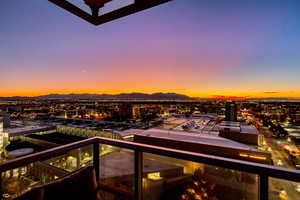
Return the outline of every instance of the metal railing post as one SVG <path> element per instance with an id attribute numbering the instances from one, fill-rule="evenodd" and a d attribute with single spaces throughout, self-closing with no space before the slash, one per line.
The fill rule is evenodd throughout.
<path id="1" fill-rule="evenodd" d="M 3 182 L 2 177 L 2 171 L 0 171 L 0 199 L 2 199 L 3 195 L 3 191 L 2 184 L 3 186 L 2 180 Z"/>
<path id="2" fill-rule="evenodd" d="M 134 200 L 141 200 L 143 199 L 142 195 L 143 185 L 142 187 L 143 169 L 143 153 L 139 151 L 135 150 L 134 159 L 134 194 Z"/>
<path id="3" fill-rule="evenodd" d="M 268 179 L 269 179 L 267 175 L 264 175 L 260 174 L 259 177 L 259 189 L 258 187 L 259 191 L 259 200 L 268 200 L 269 189 L 268 186 Z"/>
<path id="4" fill-rule="evenodd" d="M 100 154 L 99 156 L 100 152 L 99 143 L 94 143 L 93 146 L 93 164 L 95 168 L 96 177 L 97 183 L 100 179 Z"/>

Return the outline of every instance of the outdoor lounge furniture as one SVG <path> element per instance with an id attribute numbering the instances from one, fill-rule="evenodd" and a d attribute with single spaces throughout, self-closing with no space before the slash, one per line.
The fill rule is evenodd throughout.
<path id="1" fill-rule="evenodd" d="M 56 180 L 50 183 L 38 186 L 33 188 L 19 197 L 16 198 L 16 200 L 65 200 L 69 199 L 76 200 L 100 200 L 97 193 L 98 189 L 97 181 L 96 180 L 95 171 L 93 166 L 88 166 L 78 170 Z"/>

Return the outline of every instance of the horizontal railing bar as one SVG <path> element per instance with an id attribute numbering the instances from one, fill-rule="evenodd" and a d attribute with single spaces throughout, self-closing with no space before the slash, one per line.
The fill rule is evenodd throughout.
<path id="1" fill-rule="evenodd" d="M 133 196 L 132 192 L 126 190 L 106 183 L 104 183 L 100 181 L 99 183 L 98 181 L 98 187 L 99 189 L 104 191 L 107 192 L 112 193 L 118 196 L 120 196 L 127 199 L 133 199 Z"/>
<path id="2" fill-rule="evenodd" d="M 41 161 L 65 154 L 66 153 L 71 150 L 82 147 L 88 145 L 97 143 L 109 145 L 133 150 L 165 156 L 211 165 L 226 168 L 232 169 L 255 174 L 261 175 L 265 175 L 276 178 L 300 182 L 300 172 L 296 170 L 255 163 L 251 162 L 238 160 L 203 154 L 184 151 L 155 146 L 148 145 L 119 140 L 107 138 L 97 137 L 92 138 L 69 144 L 57 147 L 41 152 L 36 153 L 12 160 L 10 160 L 0 164 L 0 171 L 4 171 L 12 169 L 26 165 L 37 161 Z"/>
<path id="3" fill-rule="evenodd" d="M 179 150 L 143 144 L 117 140 L 107 138 L 97 137 L 97 138 L 101 144 L 104 144 L 135 150 L 165 156 L 186 160 L 215 166 L 237 170 L 245 172 L 252 173 L 260 175 L 267 175 L 276 178 L 286 179 L 287 180 L 300 182 L 300 171 L 279 167 L 251 162 L 233 159 L 210 155 Z"/>

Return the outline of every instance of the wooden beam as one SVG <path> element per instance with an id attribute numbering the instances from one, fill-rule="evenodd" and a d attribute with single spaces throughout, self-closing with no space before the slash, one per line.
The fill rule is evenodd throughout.
<path id="1" fill-rule="evenodd" d="M 93 16 L 81 9 L 65 0 L 47 0 L 49 1 L 64 9 L 81 18 L 95 25 L 97 25 L 96 20 Z"/>
<path id="2" fill-rule="evenodd" d="M 93 16 L 90 14 L 81 9 L 65 0 L 47 0 L 49 1 L 64 9 L 81 18 L 89 22 L 94 25 L 98 25 L 106 23 L 126 16 L 143 11 L 144 10 L 157 6 L 161 4 L 168 2 L 172 0 L 139 0 L 134 3 L 121 8 L 99 16 Z"/>

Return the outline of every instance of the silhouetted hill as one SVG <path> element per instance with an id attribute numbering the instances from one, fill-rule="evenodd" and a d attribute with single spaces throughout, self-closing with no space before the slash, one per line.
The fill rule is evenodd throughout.
<path id="1" fill-rule="evenodd" d="M 10 101 L 23 100 L 46 99 L 72 99 L 76 100 L 83 99 L 92 100 L 90 99 L 109 100 L 215 100 L 219 98 L 213 97 L 215 98 L 193 98 L 185 95 L 174 93 L 155 93 L 151 94 L 139 93 L 122 93 L 120 94 L 113 95 L 109 94 L 52 94 L 44 95 L 33 97 L 20 96 L 8 97 L 0 97 L 1 102 L 2 101 Z M 283 97 L 279 98 L 268 97 L 264 98 L 244 98 L 239 100 L 252 101 L 271 101 L 269 102 L 275 101 L 273 102 L 280 101 L 293 101 L 297 102 L 300 101 L 300 99 L 298 98 L 287 98 Z M 230 98 L 232 97 L 224 98 L 223 97 L 219 99 L 227 100 L 238 100 L 238 98 Z"/>
<path id="2" fill-rule="evenodd" d="M 107 94 L 51 94 L 33 97 L 0 97 L 0 100 L 8 100 L 29 99 L 104 99 L 102 100 L 109 99 L 114 99 L 118 100 L 129 99 L 150 100 L 187 100 L 191 98 L 185 95 L 173 93 L 155 93 L 151 94 L 139 93 L 122 93 L 120 94 L 113 95 Z"/>

